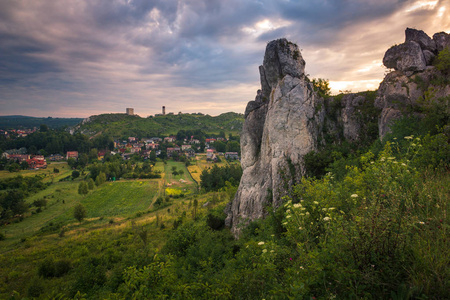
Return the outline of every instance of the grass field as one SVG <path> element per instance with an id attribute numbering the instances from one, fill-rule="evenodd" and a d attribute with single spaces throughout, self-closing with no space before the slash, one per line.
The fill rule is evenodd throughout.
<path id="1" fill-rule="evenodd" d="M 51 224 L 61 224 L 61 226 L 77 222 L 73 217 L 73 209 L 76 204 L 81 203 L 86 209 L 87 214 L 86 218 L 105 218 L 104 222 L 107 222 L 109 217 L 115 217 L 126 218 L 142 211 L 148 210 L 151 204 L 155 199 L 160 187 L 160 179 L 130 181 L 108 182 L 96 188 L 87 195 L 83 196 L 78 194 L 78 185 L 81 179 L 74 180 L 76 181 L 55 182 L 46 189 L 37 193 L 25 200 L 31 204 L 34 200 L 45 198 L 47 201 L 47 206 L 39 213 L 34 214 L 28 213 L 23 221 L 11 224 L 1 227 L 1 231 L 7 238 L 1 243 L 0 253 L 22 240 L 27 238 L 39 232 L 40 229 Z M 34 207 L 29 210 L 34 211 Z"/>
<path id="2" fill-rule="evenodd" d="M 155 196 L 158 192 L 158 183 L 156 180 L 150 181 L 136 180 L 138 181 L 122 182 L 116 182 L 106 183 L 95 190 L 82 199 L 81 202 L 85 207 L 87 212 L 87 218 L 104 217 L 111 217 L 116 216 L 127 217 L 141 211 L 148 210 Z"/>
<path id="3" fill-rule="evenodd" d="M 174 196 L 182 194 L 188 194 L 193 193 L 198 189 L 196 182 L 192 178 L 189 172 L 184 163 L 180 162 L 171 161 L 167 161 L 167 164 L 164 165 L 165 169 L 164 173 L 165 173 L 164 179 L 165 187 L 166 188 L 165 193 L 170 196 Z M 182 170 L 184 173 L 181 175 L 172 175 L 172 167 L 176 167 L 177 171 Z"/>
<path id="4" fill-rule="evenodd" d="M 72 171 L 70 167 L 68 166 L 67 162 L 51 162 L 46 169 L 34 170 L 22 170 L 18 172 L 11 172 L 4 170 L 0 171 L 0 179 L 4 178 L 8 178 L 15 177 L 19 175 L 26 177 L 28 176 L 45 175 L 44 182 L 46 182 L 53 180 L 55 181 L 68 176 L 71 175 Z M 59 173 L 54 173 L 54 168 L 59 169 Z"/>

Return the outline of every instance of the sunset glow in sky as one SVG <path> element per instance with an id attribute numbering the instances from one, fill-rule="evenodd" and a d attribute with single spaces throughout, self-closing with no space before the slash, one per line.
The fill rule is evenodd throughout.
<path id="1" fill-rule="evenodd" d="M 404 42 L 404 30 L 409 27 L 423 30 L 431 37 L 434 33 L 444 31 L 450 33 L 450 0 L 321 0 L 317 1 L 297 0 L 91 0 L 20 0 L 14 1 L 0 0 L 0 115 L 25 115 L 43 117 L 83 117 L 103 113 L 124 113 L 126 107 L 132 107 L 141 117 L 161 112 L 161 106 L 165 105 L 168 112 L 201 112 L 214 115 L 230 111 L 243 113 L 247 102 L 253 100 L 260 85 L 258 67 L 262 63 L 266 43 L 274 39 L 285 37 L 298 44 L 306 63 L 306 71 L 312 78 L 329 78 L 333 93 L 343 90 L 359 91 L 377 88 L 386 71 L 381 62 L 385 52 L 390 46 Z"/>

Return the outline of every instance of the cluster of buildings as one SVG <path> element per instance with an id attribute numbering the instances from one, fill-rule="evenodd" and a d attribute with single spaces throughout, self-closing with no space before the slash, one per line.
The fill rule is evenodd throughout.
<path id="1" fill-rule="evenodd" d="M 37 128 L 35 127 L 32 129 L 18 129 L 4 130 L 0 129 L 0 135 L 2 135 L 8 138 L 12 135 L 14 136 L 21 137 L 25 137 L 28 135 L 37 131 Z"/>
<path id="2" fill-rule="evenodd" d="M 41 155 L 18 154 L 10 154 L 7 152 L 2 153 L 2 158 L 6 158 L 7 160 L 16 162 L 20 164 L 24 162 L 28 163 L 28 168 L 31 169 L 43 169 L 47 168 L 47 163 L 45 158 Z"/>

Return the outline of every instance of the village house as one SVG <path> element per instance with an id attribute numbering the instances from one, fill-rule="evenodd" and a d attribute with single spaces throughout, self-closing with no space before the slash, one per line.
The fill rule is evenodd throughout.
<path id="1" fill-rule="evenodd" d="M 225 158 L 228 159 L 238 160 L 239 158 L 238 152 L 226 152 L 225 154 Z"/>
<path id="2" fill-rule="evenodd" d="M 134 147 L 130 148 L 130 153 L 140 153 L 141 149 L 140 147 Z"/>
<path id="3" fill-rule="evenodd" d="M 77 160 L 78 160 L 78 151 L 68 151 L 66 154 L 66 159 L 73 158 Z"/>
<path id="4" fill-rule="evenodd" d="M 59 154 L 51 154 L 48 158 L 47 156 L 47 160 L 52 161 L 60 161 L 64 159 L 64 156 L 63 156 Z"/>
<path id="5" fill-rule="evenodd" d="M 147 150 L 152 149 L 152 150 L 155 149 L 159 148 L 159 144 L 153 143 L 148 143 L 147 145 L 146 143 L 146 148 Z"/>
<path id="6" fill-rule="evenodd" d="M 21 162 L 25 161 L 29 159 L 30 159 L 30 155 L 26 154 L 10 154 L 6 153 L 5 157 L 9 160 L 12 160 L 20 163 Z"/>
<path id="7" fill-rule="evenodd" d="M 47 164 L 44 158 L 40 156 L 36 156 L 34 157 L 25 161 L 28 163 L 29 169 L 42 169 L 47 168 Z"/>
<path id="8" fill-rule="evenodd" d="M 184 151 L 185 155 L 189 158 L 191 158 L 195 157 L 195 153 L 194 149 L 190 148 L 189 148 Z"/>
<path id="9" fill-rule="evenodd" d="M 188 149 L 192 148 L 192 146 L 190 145 L 183 145 L 182 144 L 181 149 L 183 152 Z"/>
<path id="10" fill-rule="evenodd" d="M 170 157 L 172 156 L 174 152 L 179 153 L 181 152 L 179 151 L 181 151 L 179 147 L 175 147 L 173 148 L 167 148 L 167 156 Z"/>
<path id="11" fill-rule="evenodd" d="M 171 143 L 173 143 L 176 139 L 176 137 L 172 136 L 168 137 L 166 137 L 164 138 L 164 142 Z"/>
<path id="12" fill-rule="evenodd" d="M 214 159 L 215 155 L 214 154 L 214 150 L 212 149 L 207 149 L 206 153 L 207 159 Z"/>

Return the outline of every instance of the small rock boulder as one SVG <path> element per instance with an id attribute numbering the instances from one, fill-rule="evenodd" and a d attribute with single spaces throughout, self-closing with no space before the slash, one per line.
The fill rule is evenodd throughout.
<path id="1" fill-rule="evenodd" d="M 385 54 L 383 60 L 383 64 L 388 68 L 393 68 L 396 70 L 400 70 L 408 76 L 412 75 L 413 73 L 425 70 L 427 64 L 424 55 L 420 46 L 417 42 L 413 41 L 409 41 L 402 44 L 391 47 Z"/>
<path id="2" fill-rule="evenodd" d="M 436 45 L 437 51 L 442 51 L 444 48 L 449 47 L 450 49 L 450 34 L 448 34 L 444 32 L 440 32 L 433 35 L 433 40 L 435 41 Z"/>
<path id="3" fill-rule="evenodd" d="M 435 41 L 428 36 L 424 31 L 410 28 L 407 28 L 405 32 L 405 43 L 412 41 L 418 43 L 422 50 L 427 50 L 433 52 L 437 51 L 436 50 L 436 45 Z"/>

